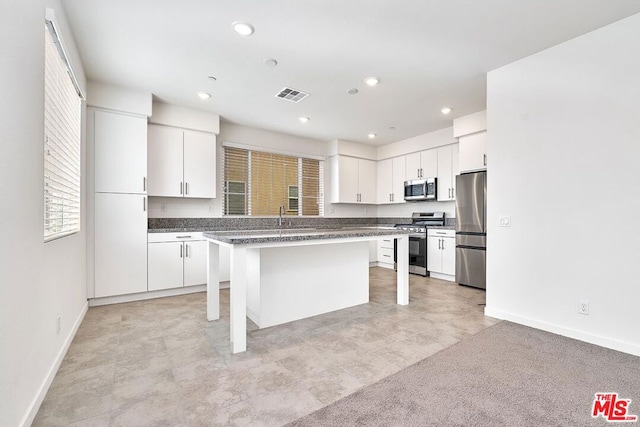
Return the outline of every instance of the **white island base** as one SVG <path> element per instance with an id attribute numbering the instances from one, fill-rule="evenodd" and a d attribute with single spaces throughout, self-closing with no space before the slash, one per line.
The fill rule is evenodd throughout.
<path id="1" fill-rule="evenodd" d="M 207 320 L 219 320 L 219 245 L 230 247 L 230 331 L 231 353 L 246 352 L 246 328 L 247 316 L 262 328 L 305 318 L 369 302 L 369 241 L 392 237 L 398 241 L 397 300 L 399 305 L 407 305 L 409 301 L 408 256 L 408 235 L 403 231 L 383 229 L 355 229 L 296 233 L 288 232 L 254 232 L 249 234 L 240 232 L 205 232 L 204 236 L 208 239 L 207 288 Z"/>
<path id="2" fill-rule="evenodd" d="M 249 249 L 247 255 L 247 317 L 261 328 L 273 326 L 345 308 L 369 302 L 369 242 L 351 242 L 349 243 L 316 245 L 308 246 Z M 256 256 L 257 251 L 261 252 Z"/>

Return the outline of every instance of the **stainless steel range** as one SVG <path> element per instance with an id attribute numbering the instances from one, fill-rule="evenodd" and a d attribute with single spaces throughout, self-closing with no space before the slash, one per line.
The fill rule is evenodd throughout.
<path id="1" fill-rule="evenodd" d="M 394 227 L 410 231 L 409 238 L 409 273 L 428 276 L 427 265 L 427 228 L 430 226 L 444 226 L 445 222 L 445 217 L 444 212 L 434 212 L 426 213 L 412 213 L 412 222 L 408 224 L 396 224 Z M 394 255 L 394 260 L 398 258 Z M 397 248 L 393 251 L 396 252 Z"/>

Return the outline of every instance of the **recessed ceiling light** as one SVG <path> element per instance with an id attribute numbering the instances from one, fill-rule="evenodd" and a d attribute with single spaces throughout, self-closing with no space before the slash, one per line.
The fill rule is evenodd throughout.
<path id="1" fill-rule="evenodd" d="M 274 67 L 278 65 L 278 61 L 277 60 L 272 58 L 267 58 L 269 59 L 265 59 L 264 62 L 265 65 L 270 67 Z"/>
<path id="2" fill-rule="evenodd" d="M 358 89 L 354 88 L 350 88 L 352 89 L 347 90 L 347 93 L 351 95 L 354 95 L 358 93 Z"/>
<path id="3" fill-rule="evenodd" d="M 203 100 L 207 100 L 207 99 L 211 98 L 211 94 L 203 92 L 198 92 L 197 94 L 199 98 Z"/>
<path id="4" fill-rule="evenodd" d="M 441 109 L 441 113 L 446 115 L 452 112 L 452 108 L 448 107 L 444 107 Z"/>
<path id="5" fill-rule="evenodd" d="M 369 86 L 375 86 L 379 84 L 380 80 L 379 78 L 375 77 L 369 77 L 364 80 L 364 82 Z"/>
<path id="6" fill-rule="evenodd" d="M 299 117 L 300 122 L 303 123 L 308 123 L 310 120 L 310 118 L 308 117 Z"/>
<path id="7" fill-rule="evenodd" d="M 368 136 L 368 138 L 373 139 L 377 136 L 375 133 L 370 133 L 366 136 Z"/>
<path id="8" fill-rule="evenodd" d="M 246 22 L 240 21 L 235 21 L 232 25 L 233 29 L 239 34 L 244 36 L 248 36 L 254 33 L 254 27 L 250 24 Z"/>

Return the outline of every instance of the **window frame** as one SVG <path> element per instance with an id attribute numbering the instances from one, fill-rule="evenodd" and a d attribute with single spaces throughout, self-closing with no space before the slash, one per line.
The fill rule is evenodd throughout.
<path id="1" fill-rule="evenodd" d="M 286 194 L 283 201 L 285 205 L 285 211 L 288 216 L 311 217 L 325 217 L 324 207 L 325 203 L 324 182 L 324 169 L 325 157 L 280 151 L 278 150 L 223 141 L 222 143 L 223 151 L 221 166 L 223 167 L 223 196 L 222 213 L 223 217 L 274 217 L 279 215 L 275 212 L 267 214 L 254 214 L 255 210 L 253 206 L 252 192 L 254 191 L 252 184 L 253 180 L 252 175 L 252 153 L 271 154 L 289 157 L 295 157 L 297 160 L 297 170 L 298 178 L 296 184 L 285 184 Z M 233 214 L 229 214 L 227 204 L 225 203 L 228 190 L 226 184 L 228 162 L 226 157 L 228 148 L 239 150 L 244 150 L 247 152 L 245 165 L 247 169 L 246 196 L 246 214 L 242 215 Z M 301 192 L 303 181 L 303 168 L 304 160 L 310 160 L 318 163 L 317 186 L 317 196 L 305 197 Z M 304 214 L 303 201 L 307 199 L 315 199 L 317 202 L 317 208 L 318 214 Z M 294 210 L 289 209 L 290 206 L 289 187 L 298 187 L 298 195 L 296 199 L 298 202 L 298 208 Z M 316 193 L 313 190 L 311 194 Z"/>
<path id="2" fill-rule="evenodd" d="M 43 84 L 44 88 L 43 113 L 44 122 L 43 149 L 43 239 L 45 243 L 80 233 L 82 228 L 82 114 L 84 97 L 66 54 L 63 42 L 60 37 L 54 14 L 52 9 L 46 9 L 45 17 L 44 50 L 44 75 Z"/>

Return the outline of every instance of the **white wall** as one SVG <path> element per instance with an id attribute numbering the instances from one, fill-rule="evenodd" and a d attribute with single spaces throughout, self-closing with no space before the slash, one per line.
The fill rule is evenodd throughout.
<path id="1" fill-rule="evenodd" d="M 85 224 L 82 233 L 43 244 L 43 107 L 44 28 L 45 4 L 54 7 L 66 46 L 73 62 L 78 56 L 67 28 L 63 12 L 57 1 L 34 0 L 26 2 L 10 2 L 4 5 L 0 20 L 0 56 L 3 60 L 0 88 L 2 99 L 0 106 L 0 133 L 2 152 L 0 159 L 0 192 L 3 202 L 3 212 L 0 222 L 0 338 L 0 425 L 12 426 L 30 423 L 35 414 L 69 340 L 72 336 L 74 324 L 82 318 L 86 305 L 85 270 L 86 252 Z M 76 62 L 72 64 L 83 88 L 85 84 L 81 64 Z M 56 335 L 56 317 L 61 315 L 61 331 Z M 86 212 L 86 202 L 81 209 Z M 83 181 L 83 197 L 86 187 Z"/>
<path id="2" fill-rule="evenodd" d="M 222 142 L 229 142 L 293 154 L 326 157 L 329 151 L 329 142 L 305 138 L 248 127 L 222 121 L 220 125 L 220 133 L 217 138 L 218 151 L 217 180 L 217 199 L 185 199 L 152 197 L 149 201 L 149 218 L 172 218 L 176 217 L 195 218 L 209 218 L 222 216 L 222 186 L 223 182 L 222 153 Z M 325 216 L 345 217 L 376 216 L 376 206 L 369 206 L 330 204 L 330 185 L 329 164 L 325 161 Z M 164 204 L 165 211 L 161 211 Z"/>
<path id="3" fill-rule="evenodd" d="M 634 354 L 640 355 L 640 309 L 640 277 L 637 272 L 640 255 L 638 216 L 640 209 L 640 182 L 638 175 L 640 156 L 640 55 L 640 15 L 636 15 L 491 72 L 488 76 L 488 153 L 491 158 L 491 168 L 488 175 L 488 221 L 487 314 Z M 578 314 L 578 302 L 581 298 L 590 301 L 589 316 Z M 512 215 L 511 228 L 498 228 L 498 215 Z"/>
<path id="4" fill-rule="evenodd" d="M 393 143 L 378 147 L 377 152 L 378 152 L 377 159 L 380 160 L 397 156 L 425 150 L 457 142 L 453 135 L 453 127 L 448 127 L 440 130 L 423 134 Z"/>

